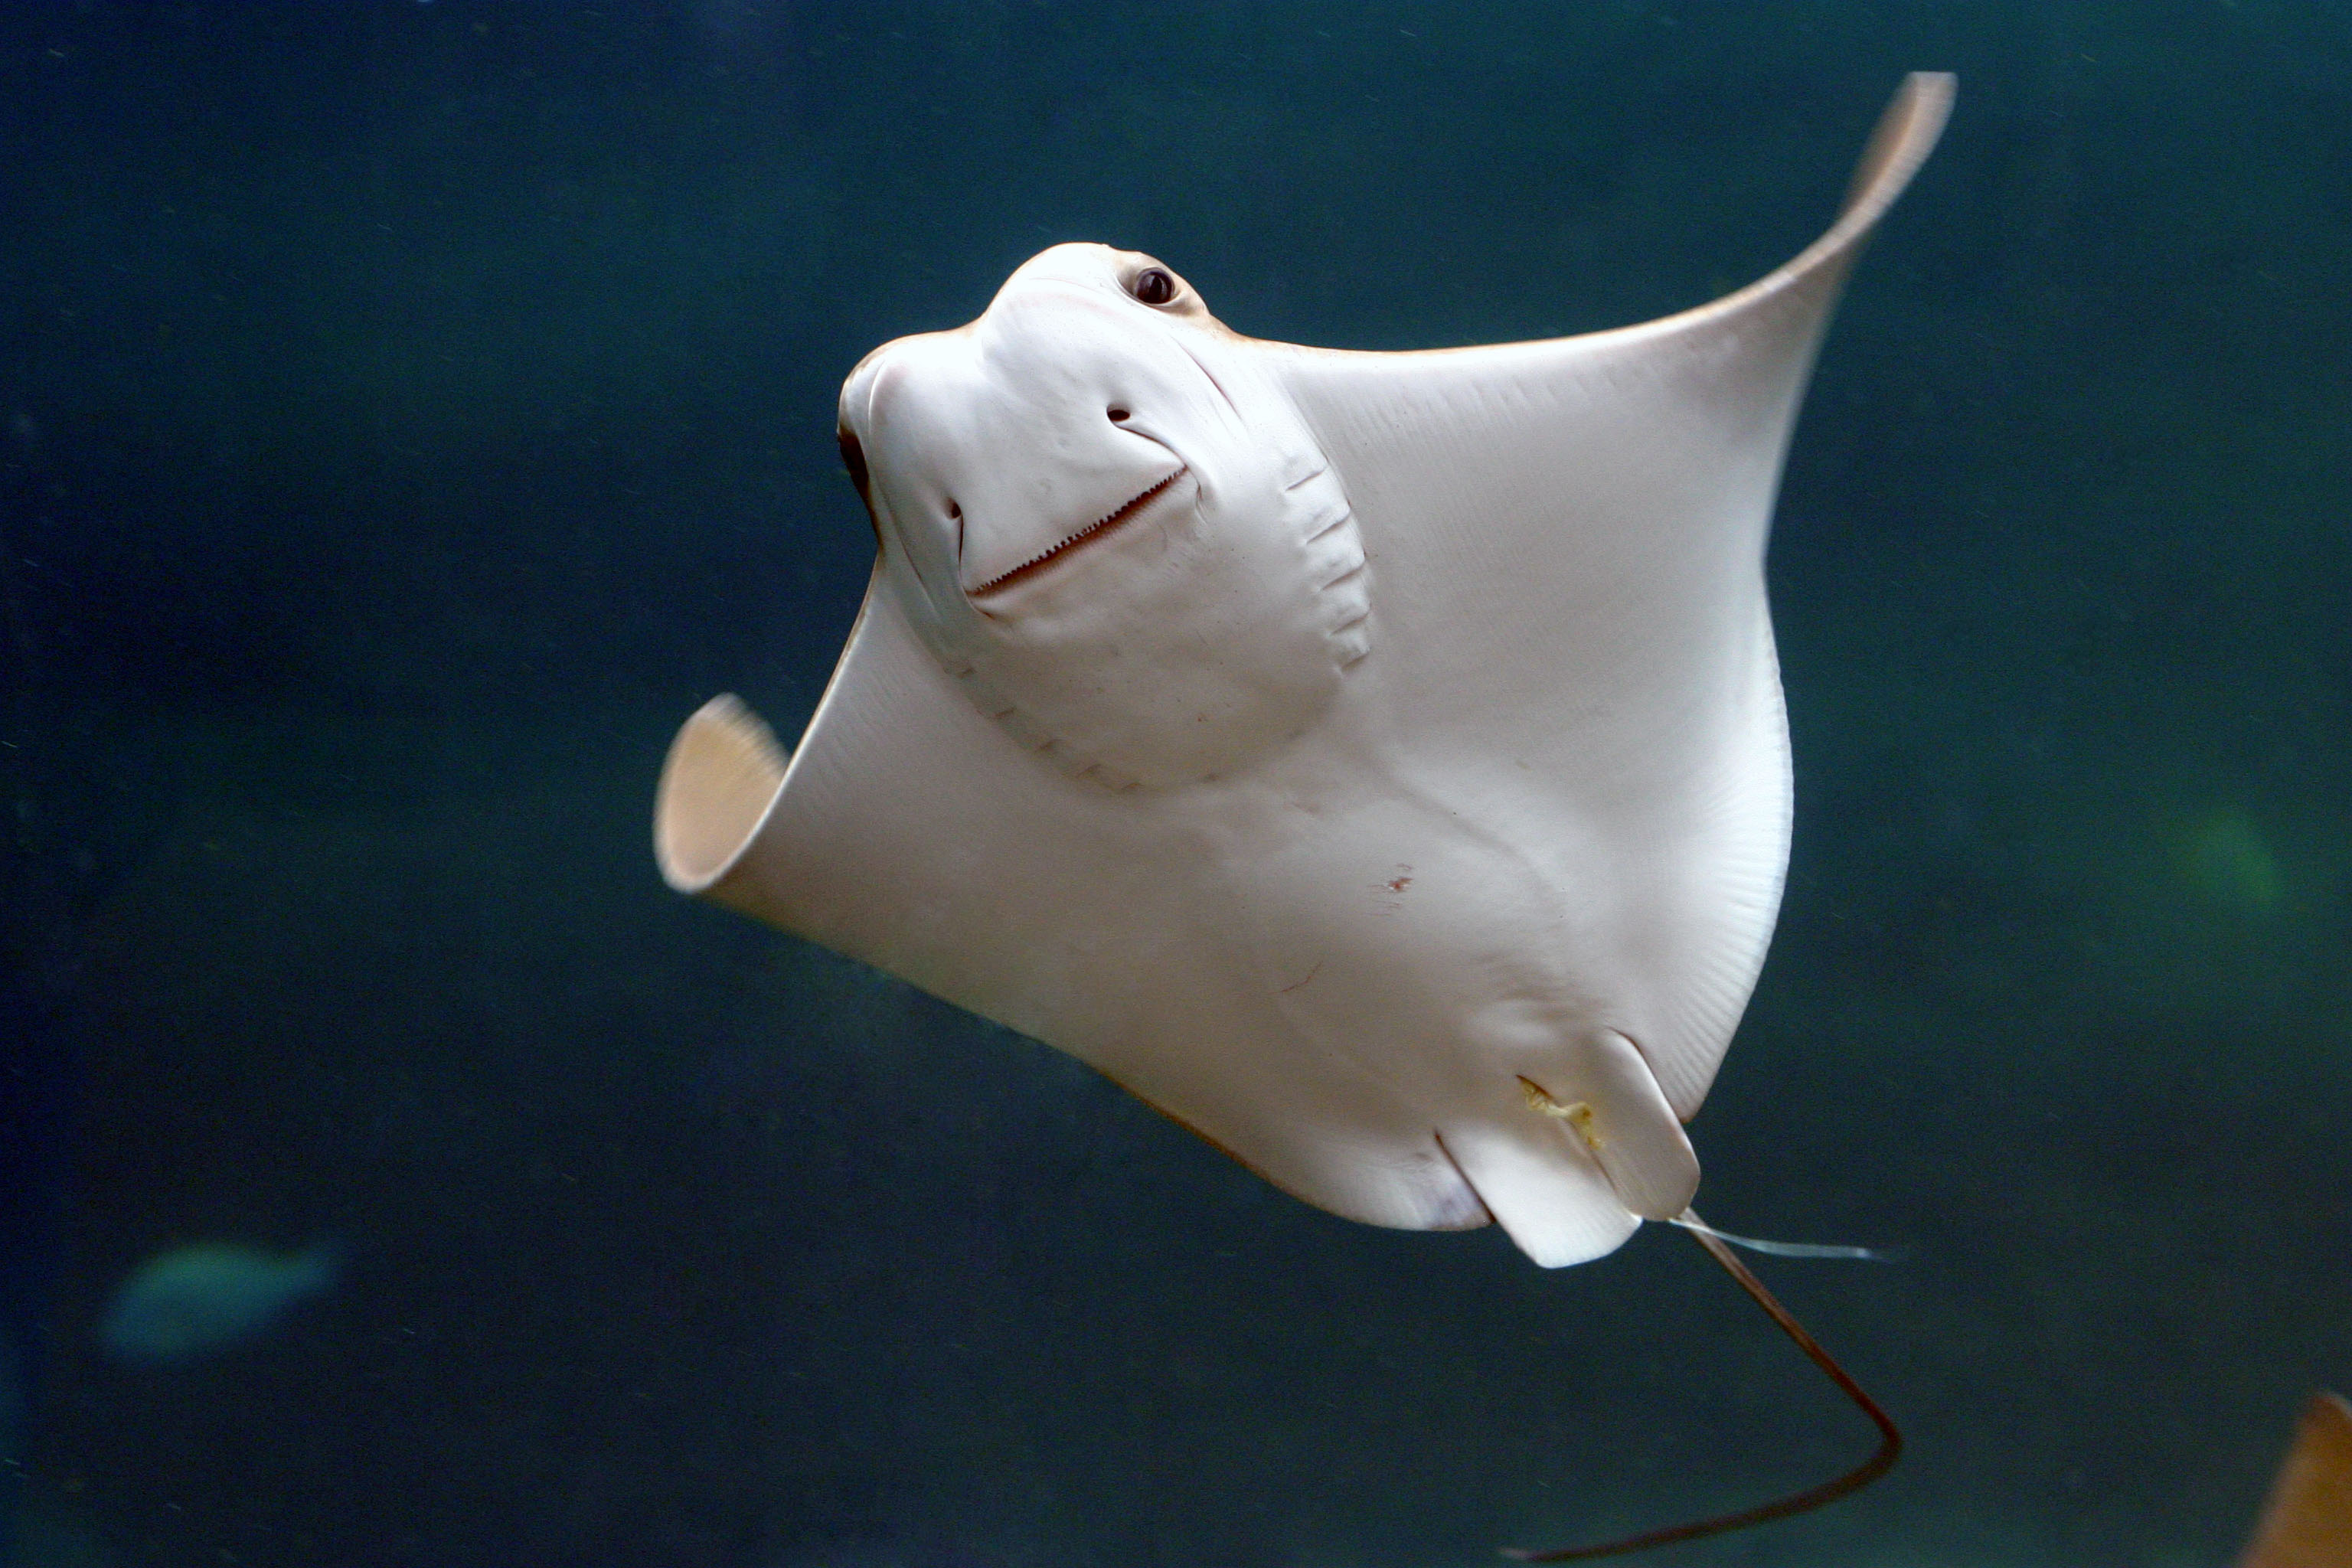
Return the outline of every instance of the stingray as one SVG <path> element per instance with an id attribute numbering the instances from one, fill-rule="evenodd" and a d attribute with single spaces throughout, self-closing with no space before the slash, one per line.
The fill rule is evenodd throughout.
<path id="1" fill-rule="evenodd" d="M 677 734 L 657 790 L 656 850 L 667 882 L 816 942 L 1084 1060 L 1290 1194 L 1352 1220 L 1423 1230 L 1497 1225 L 1539 1266 L 1569 1266 L 1612 1252 L 1645 1220 L 1689 1223 L 1700 1169 L 1683 1126 L 1700 1109 L 1758 975 L 1781 896 L 1792 816 L 1790 755 L 1762 564 L 1790 432 L 1830 312 L 1861 245 L 1930 152 L 1949 110 L 1952 78 L 1921 73 L 1905 81 L 1871 140 L 1835 224 L 1788 265 L 1715 302 L 1642 325 L 1548 341 L 1403 353 L 1332 351 L 1248 339 L 1223 326 L 1184 279 L 1153 258 L 1091 244 L 1057 244 L 1017 268 L 974 322 L 887 342 L 856 365 L 840 394 L 838 442 L 879 546 L 864 606 L 804 736 L 790 752 L 734 697 L 713 699 Z M 1895 1428 L 1849 1382 L 1883 1434 L 1856 1486 L 1894 1460 Z M 1710 1232 L 1699 1237 L 1832 1369 Z"/>

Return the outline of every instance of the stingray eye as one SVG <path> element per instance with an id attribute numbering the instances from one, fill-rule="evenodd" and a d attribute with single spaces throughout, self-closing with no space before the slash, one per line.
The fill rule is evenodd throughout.
<path id="1" fill-rule="evenodd" d="M 1162 306 L 1173 301 L 1177 293 L 1177 286 L 1171 274 L 1162 268 L 1154 267 L 1142 269 L 1129 282 L 1129 291 L 1140 302 L 1153 306 Z"/>
<path id="2" fill-rule="evenodd" d="M 1107 410 L 1108 417 L 1114 423 L 1124 423 L 1131 416 L 1129 409 L 1122 405 L 1113 405 Z"/>

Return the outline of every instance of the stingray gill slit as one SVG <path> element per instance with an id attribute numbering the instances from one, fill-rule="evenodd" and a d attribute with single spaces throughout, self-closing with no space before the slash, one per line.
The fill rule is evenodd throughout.
<path id="1" fill-rule="evenodd" d="M 969 591 L 969 597 L 976 599 L 1025 581 L 1087 543 L 1097 542 L 1129 521 L 1190 470 L 1181 466 L 1175 471 L 1114 510 L 1020 564 Z"/>

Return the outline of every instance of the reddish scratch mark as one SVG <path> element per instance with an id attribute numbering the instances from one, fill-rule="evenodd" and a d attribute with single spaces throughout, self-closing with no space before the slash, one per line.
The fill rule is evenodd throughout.
<path id="1" fill-rule="evenodd" d="M 1305 977 L 1290 985 L 1280 988 L 1280 994 L 1288 994 L 1301 988 L 1313 980 L 1322 966 L 1322 961 L 1318 961 Z"/>
<path id="2" fill-rule="evenodd" d="M 1387 883 L 1388 889 L 1392 892 L 1400 893 L 1407 888 L 1413 879 L 1408 876 L 1401 876 Z"/>

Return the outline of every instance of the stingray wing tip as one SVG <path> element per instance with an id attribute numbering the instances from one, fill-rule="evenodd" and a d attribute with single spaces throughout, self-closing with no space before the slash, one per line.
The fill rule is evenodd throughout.
<path id="1" fill-rule="evenodd" d="M 790 756 L 763 721 L 737 697 L 724 693 L 703 705 L 682 725 L 667 753 L 656 792 L 654 835 L 656 857 L 666 883 L 681 893 L 704 894 L 730 872 L 756 835 L 782 784 Z"/>

